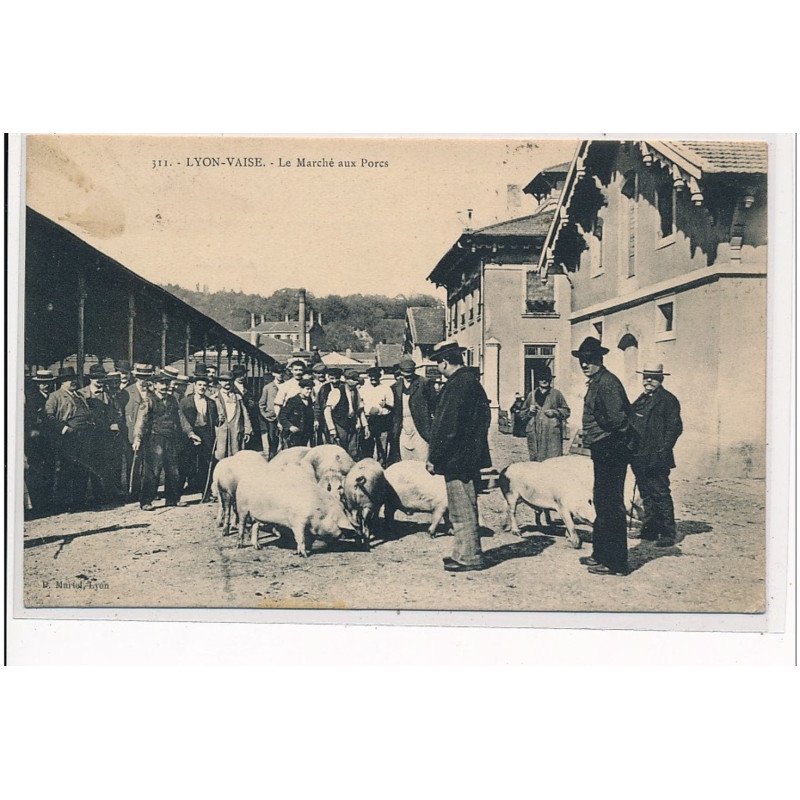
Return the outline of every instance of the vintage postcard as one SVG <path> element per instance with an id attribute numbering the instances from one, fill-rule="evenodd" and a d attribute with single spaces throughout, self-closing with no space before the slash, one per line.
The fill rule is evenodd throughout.
<path id="1" fill-rule="evenodd" d="M 24 609 L 279 609 L 522 612 L 676 612 L 760 615 L 767 609 L 767 469 L 768 291 L 771 273 L 770 139 L 225 137 L 32 135 L 24 137 L 21 228 L 22 344 L 18 371 L 22 452 L 16 501 L 24 512 L 17 565 Z"/>

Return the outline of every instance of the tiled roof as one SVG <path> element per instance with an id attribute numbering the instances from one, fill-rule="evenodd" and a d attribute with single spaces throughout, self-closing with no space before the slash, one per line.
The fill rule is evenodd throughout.
<path id="1" fill-rule="evenodd" d="M 290 322 L 282 321 L 265 321 L 255 326 L 255 331 L 270 333 L 299 333 L 299 321 L 295 320 Z M 310 320 L 307 319 L 306 324 L 307 330 L 310 330 L 311 326 Z"/>
<path id="2" fill-rule="evenodd" d="M 259 347 L 261 351 L 273 356 L 284 355 L 293 352 L 294 348 L 291 342 L 276 339 L 270 336 L 260 336 Z"/>
<path id="3" fill-rule="evenodd" d="M 436 307 L 409 307 L 407 311 L 412 341 L 416 345 L 436 344 L 444 339 L 445 317 L 444 309 Z"/>
<path id="4" fill-rule="evenodd" d="M 401 344 L 388 344 L 380 343 L 376 345 L 377 365 L 383 367 L 390 367 L 398 363 L 403 353 L 403 348 Z"/>
<path id="5" fill-rule="evenodd" d="M 485 236 L 525 236 L 529 237 L 546 235 L 554 214 L 554 209 L 551 207 L 531 215 L 509 220 L 491 225 L 474 231 L 472 235 Z"/>
<path id="6" fill-rule="evenodd" d="M 682 141 L 664 142 L 705 173 L 750 174 L 767 174 L 768 150 L 766 142 L 760 141 Z"/>

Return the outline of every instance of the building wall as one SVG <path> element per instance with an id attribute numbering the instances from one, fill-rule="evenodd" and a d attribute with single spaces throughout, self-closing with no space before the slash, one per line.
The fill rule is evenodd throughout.
<path id="1" fill-rule="evenodd" d="M 496 407 L 507 410 L 511 407 L 516 392 L 523 393 L 525 385 L 525 344 L 540 344 L 553 345 L 555 356 L 554 364 L 555 386 L 560 386 L 560 374 L 569 362 L 569 285 L 563 276 L 554 276 L 555 309 L 558 316 L 551 317 L 539 316 L 525 313 L 525 302 L 527 295 L 527 272 L 531 265 L 519 264 L 486 264 L 484 277 L 485 340 L 495 339 L 501 343 L 498 349 L 499 363 L 499 396 L 492 398 L 489 387 L 485 387 Z"/>
<path id="2" fill-rule="evenodd" d="M 604 191 L 606 204 L 598 214 L 603 220 L 603 249 L 600 257 L 591 233 L 584 234 L 589 246 L 581 255 L 580 269 L 573 277 L 571 342 L 574 350 L 587 335 L 598 336 L 596 324 L 602 324 L 602 342 L 611 351 L 604 360 L 607 367 L 621 378 L 632 401 L 641 393 L 641 376 L 634 372 L 646 361 L 661 361 L 669 375 L 664 384 L 681 401 L 684 432 L 676 448 L 677 473 L 687 476 L 720 475 L 764 478 L 766 438 L 766 208 L 758 201 L 748 213 L 741 250 L 730 248 L 730 214 L 712 222 L 708 212 L 676 197 L 676 232 L 666 240 L 659 236 L 660 217 L 654 203 L 651 171 L 639 168 L 640 188 L 636 211 L 636 270 L 633 279 L 625 275 L 626 222 L 630 200 L 622 195 L 620 175 L 632 167 L 622 155 L 617 176 Z M 567 400 L 580 418 L 585 379 L 573 358 L 567 385 Z M 673 303 L 674 329 L 670 335 L 662 330 L 663 321 L 656 306 L 667 301 Z M 690 272 L 699 275 L 705 270 L 705 283 L 665 290 L 665 282 L 680 283 Z M 620 350 L 632 337 L 639 343 L 635 350 Z M 587 313 L 588 308 L 605 303 L 610 307 Z M 629 297 L 630 307 L 614 307 Z"/>

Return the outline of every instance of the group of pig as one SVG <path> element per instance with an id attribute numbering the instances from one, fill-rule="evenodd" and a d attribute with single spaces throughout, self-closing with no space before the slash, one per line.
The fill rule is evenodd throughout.
<path id="1" fill-rule="evenodd" d="M 297 554 L 307 557 L 310 538 L 330 539 L 339 537 L 343 529 L 352 529 L 363 544 L 368 547 L 373 537 L 376 517 L 382 507 L 387 522 L 391 522 L 397 509 L 406 513 L 427 512 L 432 515 L 429 532 L 432 536 L 447 512 L 447 499 L 444 477 L 429 474 L 423 462 L 401 461 L 384 470 L 376 460 L 367 458 L 356 463 L 344 449 L 336 445 L 326 444 L 313 447 L 294 447 L 282 451 L 270 461 L 255 451 L 242 451 L 219 462 L 214 469 L 213 490 L 218 502 L 217 524 L 225 534 L 230 533 L 232 516 L 239 529 L 239 546 L 243 546 L 248 529 L 253 547 L 259 549 L 258 537 L 260 525 L 291 529 L 295 538 Z"/>
<path id="2" fill-rule="evenodd" d="M 311 538 L 331 539 L 340 537 L 343 529 L 352 529 L 362 544 L 368 548 L 373 537 L 379 512 L 384 509 L 384 524 L 390 525 L 397 510 L 405 513 L 426 512 L 432 514 L 428 532 L 433 537 L 441 521 L 449 525 L 447 496 L 444 477 L 428 473 L 423 461 L 400 461 L 384 470 L 376 460 L 367 458 L 355 463 L 346 450 L 336 445 L 327 444 L 314 447 L 294 447 L 282 451 L 270 461 L 255 451 L 242 451 L 219 462 L 214 471 L 213 489 L 218 501 L 217 525 L 229 534 L 232 515 L 239 530 L 239 547 L 243 546 L 249 529 L 252 546 L 258 550 L 260 525 L 292 529 L 298 555 L 306 557 Z M 509 465 L 500 474 L 498 483 L 507 506 L 508 526 L 513 534 L 521 535 L 515 512 L 520 501 L 536 510 L 538 525 L 541 513 L 546 513 L 547 525 L 551 524 L 549 512 L 556 512 L 563 520 L 568 543 L 577 548 L 582 546 L 575 522 L 593 523 L 595 514 L 592 502 L 592 465 L 590 459 L 579 455 L 568 455 L 541 462 L 522 462 Z M 636 507 L 630 510 L 639 518 L 640 509 Z"/>

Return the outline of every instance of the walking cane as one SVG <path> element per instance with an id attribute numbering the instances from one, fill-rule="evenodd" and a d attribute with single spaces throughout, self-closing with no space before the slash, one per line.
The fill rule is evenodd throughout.
<path id="1" fill-rule="evenodd" d="M 631 538 L 631 530 L 633 518 L 633 513 L 636 494 L 638 484 L 637 484 L 636 479 L 634 482 L 630 511 L 628 515 L 627 536 L 629 538 Z"/>
<path id="2" fill-rule="evenodd" d="M 213 468 L 216 462 L 216 459 L 213 455 L 209 461 L 209 465 L 203 493 L 201 497 L 201 503 L 206 502 L 208 498 L 209 494 L 210 485 Z"/>
<path id="3" fill-rule="evenodd" d="M 129 496 L 132 497 L 133 495 L 134 479 L 139 460 L 139 450 L 133 452 L 133 456 L 131 464 L 131 469 L 129 481 Z"/>

